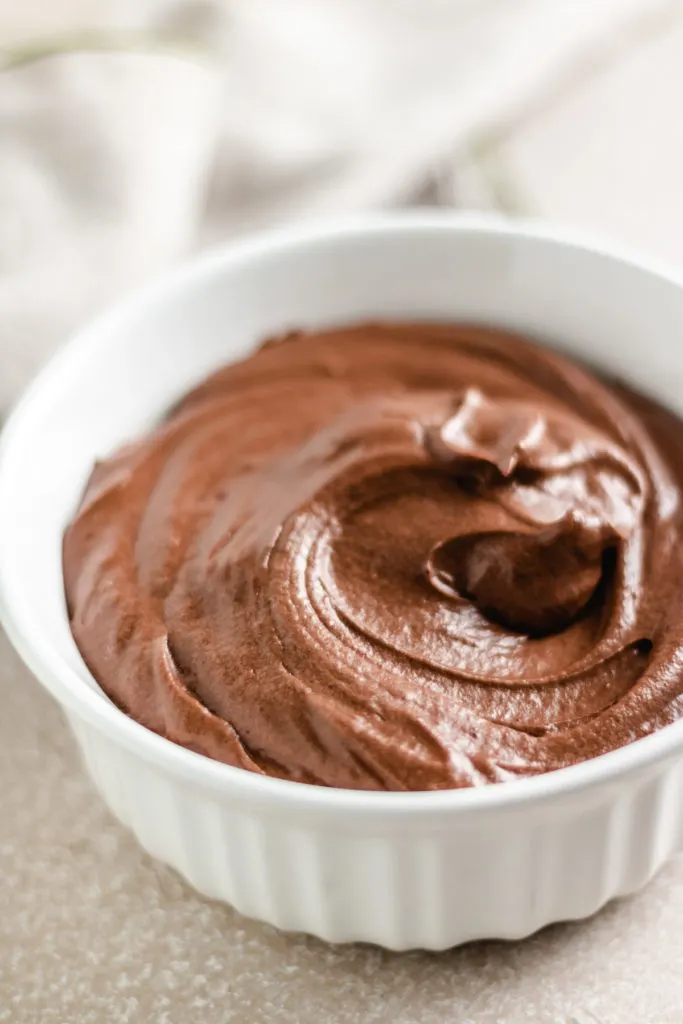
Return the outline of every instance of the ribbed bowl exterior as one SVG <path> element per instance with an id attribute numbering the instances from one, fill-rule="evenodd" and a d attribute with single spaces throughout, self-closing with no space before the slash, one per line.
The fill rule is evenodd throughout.
<path id="1" fill-rule="evenodd" d="M 683 762 L 676 760 L 657 764 L 625 786 L 620 779 L 544 802 L 520 803 L 486 813 L 459 811 L 427 826 L 407 813 L 402 824 L 379 815 L 357 821 L 352 811 L 340 813 L 332 824 L 328 815 L 263 812 L 184 781 L 119 746 L 71 714 L 70 720 L 93 780 L 113 813 L 134 832 L 141 845 L 153 856 L 172 866 L 203 895 L 230 903 L 240 912 L 286 930 L 307 932 L 332 942 L 366 941 L 396 950 L 419 948 L 438 950 L 476 939 L 519 939 L 552 922 L 589 916 L 611 899 L 634 891 L 646 883 L 683 841 Z"/>
<path id="2" fill-rule="evenodd" d="M 115 708 L 97 687 L 74 644 L 63 599 L 62 534 L 95 461 L 146 430 L 191 384 L 227 361 L 243 358 L 259 340 L 287 329 L 381 318 L 480 321 L 533 335 L 632 383 L 683 416 L 683 279 L 678 271 L 547 225 L 424 211 L 291 229 L 243 242 L 204 257 L 109 312 L 74 339 L 40 375 L 3 429 L 0 455 L 0 615 L 8 635 L 36 676 L 67 711 L 94 782 L 113 811 L 151 854 L 173 866 L 203 893 L 286 930 L 306 931 L 333 942 L 361 940 L 389 947 L 441 949 L 473 939 L 522 937 L 551 922 L 590 915 L 611 898 L 637 890 L 682 844 L 683 719 L 605 757 L 533 780 L 449 794 L 349 794 L 278 782 L 211 762 L 153 735 Z"/>

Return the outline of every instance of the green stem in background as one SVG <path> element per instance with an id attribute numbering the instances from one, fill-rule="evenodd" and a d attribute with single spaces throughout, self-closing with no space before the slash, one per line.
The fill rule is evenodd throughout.
<path id="1" fill-rule="evenodd" d="M 482 138 L 471 146 L 470 157 L 486 184 L 496 210 L 504 214 L 515 217 L 529 217 L 535 214 L 534 204 L 516 176 L 509 169 L 501 152 L 504 140 L 493 134 L 487 138 Z"/>
<path id="2" fill-rule="evenodd" d="M 78 52 L 166 53 L 199 61 L 207 56 L 206 51 L 196 42 L 186 37 L 169 35 L 154 35 L 142 32 L 121 32 L 84 30 L 57 36 L 49 36 L 26 42 L 7 48 L 0 47 L 0 71 L 13 70 L 52 57 Z"/>

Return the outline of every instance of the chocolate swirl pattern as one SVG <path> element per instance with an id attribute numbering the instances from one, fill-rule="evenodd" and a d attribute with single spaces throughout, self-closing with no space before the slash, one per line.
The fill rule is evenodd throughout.
<path id="1" fill-rule="evenodd" d="M 64 541 L 64 573 L 71 628 L 83 657 L 109 697 L 145 726 L 193 750 L 255 772 L 316 784 L 362 789 L 423 790 L 484 784 L 554 770 L 630 742 L 683 714 L 683 620 L 681 615 L 683 423 L 653 403 L 621 387 L 606 385 L 562 356 L 505 332 L 465 325 L 377 324 L 307 334 L 294 333 L 266 344 L 250 359 L 217 372 L 183 399 L 151 435 L 96 466 Z"/>

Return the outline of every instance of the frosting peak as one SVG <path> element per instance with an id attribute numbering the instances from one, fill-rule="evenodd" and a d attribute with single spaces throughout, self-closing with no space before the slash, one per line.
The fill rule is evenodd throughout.
<path id="1" fill-rule="evenodd" d="M 456 412 L 430 434 L 430 446 L 437 457 L 479 497 L 506 510 L 506 527 L 458 534 L 434 546 L 426 565 L 427 577 L 440 592 L 469 599 L 491 619 L 514 630 L 537 635 L 566 628 L 593 596 L 608 566 L 608 555 L 634 531 L 643 508 L 643 490 L 637 465 L 607 437 L 589 429 L 569 411 L 539 409 L 538 405 L 512 399 L 490 400 L 476 388 L 469 388 L 458 402 Z"/>

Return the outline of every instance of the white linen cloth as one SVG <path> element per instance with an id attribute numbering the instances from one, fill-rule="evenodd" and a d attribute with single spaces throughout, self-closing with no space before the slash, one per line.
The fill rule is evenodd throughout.
<path id="1" fill-rule="evenodd" d="M 495 133 L 533 106 L 590 57 L 615 47 L 624 34 L 675 8 L 677 0 L 217 0 L 76 0 L 74 25 L 53 46 L 68 52 L 34 60 L 36 40 L 20 41 L 21 3 L 0 0 L 0 109 L 0 335 L 3 358 L 0 393 L 2 412 L 46 355 L 94 310 L 182 254 L 242 231 L 289 219 L 422 200 L 488 205 L 496 201 L 478 154 Z M 60 6 L 75 0 L 53 0 L 42 15 L 54 28 Z M 3 6 L 12 41 L 2 56 Z"/>

